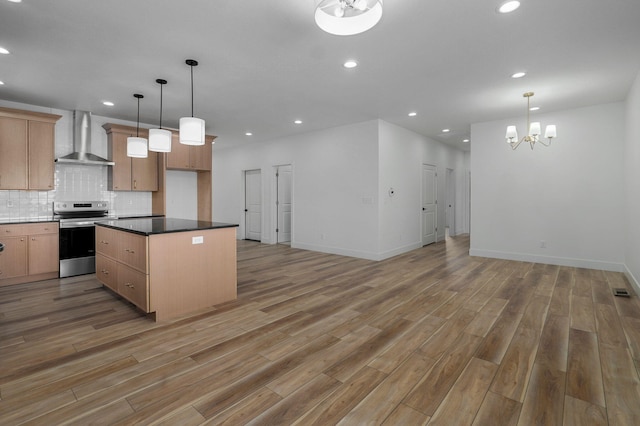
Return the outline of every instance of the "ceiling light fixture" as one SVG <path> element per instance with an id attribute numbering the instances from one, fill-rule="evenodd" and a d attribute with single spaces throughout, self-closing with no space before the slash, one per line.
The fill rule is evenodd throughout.
<path id="1" fill-rule="evenodd" d="M 138 103 L 138 107 L 136 129 L 136 137 L 127 137 L 127 156 L 137 158 L 147 158 L 148 154 L 147 143 L 147 139 L 139 137 L 139 123 L 140 101 L 144 96 L 141 94 L 134 94 L 133 96 L 137 99 Z"/>
<path id="2" fill-rule="evenodd" d="M 0 85 L 4 85 L 5 83 L 2 81 L 0 81 Z"/>
<path id="3" fill-rule="evenodd" d="M 527 92 L 522 95 L 527 98 L 527 122 L 528 134 L 519 140 L 515 125 L 508 125 L 506 133 L 506 140 L 508 144 L 510 144 L 512 149 L 514 150 L 523 142 L 529 142 L 532 151 L 536 142 L 540 142 L 543 146 L 550 146 L 551 140 L 557 136 L 556 125 L 547 125 L 545 131 L 544 137 L 549 141 L 545 143 L 543 139 L 540 139 L 541 133 L 541 127 L 540 122 L 536 122 L 530 123 L 530 118 L 529 114 L 530 110 L 530 98 L 535 94 L 532 92 Z"/>
<path id="4" fill-rule="evenodd" d="M 535 107 L 531 107 L 530 106 L 529 111 L 537 111 L 541 108 L 538 106 L 533 106 Z"/>
<path id="5" fill-rule="evenodd" d="M 302 121 L 300 120 L 296 120 L 295 119 L 294 124 L 302 124 Z"/>
<path id="6" fill-rule="evenodd" d="M 514 0 L 510 0 L 502 3 L 498 6 L 497 11 L 502 14 L 509 13 L 514 11 L 520 7 L 520 1 Z"/>
<path id="7" fill-rule="evenodd" d="M 247 136 L 251 136 L 254 135 L 250 132 L 246 132 L 245 135 Z"/>
<path id="8" fill-rule="evenodd" d="M 114 106 L 114 103 L 110 101 L 103 101 L 103 105 L 111 107 Z"/>
<path id="9" fill-rule="evenodd" d="M 315 23 L 323 30 L 331 34 L 345 36 L 358 34 L 366 31 L 372 28 L 380 21 L 383 11 L 383 0 L 318 0 L 315 12 Z"/>
<path id="10" fill-rule="evenodd" d="M 412 112 L 408 113 L 409 118 L 410 117 L 414 117 L 417 116 L 417 113 L 415 112 Z"/>
<path id="11" fill-rule="evenodd" d="M 450 129 L 446 128 L 447 129 L 442 129 L 442 132 L 445 133 L 449 133 L 450 131 Z"/>
<path id="12" fill-rule="evenodd" d="M 191 117 L 181 117 L 179 123 L 179 127 L 180 143 L 187 145 L 204 145 L 205 141 L 205 121 L 199 118 L 195 118 L 193 114 L 193 67 L 198 65 L 198 61 L 191 59 L 186 59 L 186 64 L 190 66 L 191 72 Z"/>
<path id="13" fill-rule="evenodd" d="M 10 52 L 6 48 L 2 47 L 0 47 L 0 54 L 9 54 Z"/>
<path id="14" fill-rule="evenodd" d="M 464 143 L 468 143 L 471 141 L 468 139 L 463 139 L 462 142 Z"/>
<path id="15" fill-rule="evenodd" d="M 524 72 L 517 72 L 511 75 L 512 78 L 516 79 L 524 77 L 527 74 Z"/>
<path id="16" fill-rule="evenodd" d="M 160 84 L 160 111 L 159 128 L 149 129 L 149 150 L 156 152 L 171 152 L 172 133 L 168 130 L 162 128 L 163 97 L 163 86 L 167 84 L 167 80 L 161 79 L 156 79 L 156 83 Z"/>
<path id="17" fill-rule="evenodd" d="M 358 63 L 354 60 L 348 60 L 343 64 L 344 68 L 350 69 L 354 68 L 358 66 Z"/>

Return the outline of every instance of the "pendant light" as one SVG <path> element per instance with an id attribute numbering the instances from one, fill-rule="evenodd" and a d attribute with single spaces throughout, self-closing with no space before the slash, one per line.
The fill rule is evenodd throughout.
<path id="1" fill-rule="evenodd" d="M 132 95 L 138 100 L 138 108 L 136 130 L 136 137 L 127 137 L 127 156 L 137 158 L 147 158 L 148 154 L 147 143 L 147 139 L 139 137 L 139 119 L 140 103 L 140 99 L 144 97 L 142 94 L 136 94 Z"/>
<path id="2" fill-rule="evenodd" d="M 191 59 L 187 59 L 186 64 L 190 66 L 191 72 L 191 117 L 184 117 L 180 118 L 180 127 L 179 131 L 180 137 L 180 143 L 187 145 L 204 145 L 205 141 L 205 120 L 193 117 L 193 67 L 198 65 L 198 61 Z"/>
<path id="3" fill-rule="evenodd" d="M 167 81 L 163 79 L 156 79 L 156 83 L 160 84 L 160 114 L 159 129 L 149 129 L 149 150 L 156 152 L 171 152 L 172 133 L 168 130 L 162 128 L 163 97 L 163 85 L 167 84 Z"/>

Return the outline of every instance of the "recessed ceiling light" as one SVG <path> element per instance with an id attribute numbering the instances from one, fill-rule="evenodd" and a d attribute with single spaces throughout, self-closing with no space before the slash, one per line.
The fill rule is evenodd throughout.
<path id="1" fill-rule="evenodd" d="M 415 112 L 411 112 L 407 114 L 409 115 L 407 116 L 414 117 L 418 114 Z"/>
<path id="2" fill-rule="evenodd" d="M 246 132 L 245 135 L 247 136 L 251 136 L 254 135 L 250 132 Z"/>
<path id="3" fill-rule="evenodd" d="M 520 7 L 520 2 L 516 0 L 510 0 L 502 3 L 498 6 L 497 11 L 500 13 L 509 13 L 514 11 Z"/>
<path id="4" fill-rule="evenodd" d="M 19 3 L 23 0 L 7 0 L 14 3 Z"/>
<path id="5" fill-rule="evenodd" d="M 103 105 L 108 106 L 114 106 L 114 103 L 110 101 L 103 101 Z"/>
<path id="6" fill-rule="evenodd" d="M 468 139 L 463 139 L 462 142 L 464 143 L 468 143 L 471 141 Z"/>
<path id="7" fill-rule="evenodd" d="M 302 124 L 302 121 L 300 120 L 296 120 L 295 119 L 294 124 Z"/>
<path id="8" fill-rule="evenodd" d="M 446 133 L 450 132 L 450 129 L 446 128 L 447 129 L 442 129 L 443 134 L 444 133 Z"/>
<path id="9" fill-rule="evenodd" d="M 354 60 L 348 60 L 342 65 L 346 68 L 349 69 L 354 68 L 358 66 L 358 63 Z"/>
<path id="10" fill-rule="evenodd" d="M 530 110 L 531 111 L 536 111 L 540 109 L 540 107 L 538 106 L 533 106 L 535 107 L 531 107 Z"/>
<path id="11" fill-rule="evenodd" d="M 8 54 L 10 53 L 6 48 L 0 47 L 0 54 Z"/>
<path id="12" fill-rule="evenodd" d="M 0 85 L 4 85 L 5 83 L 2 81 L 0 81 Z"/>
<path id="13" fill-rule="evenodd" d="M 517 72 L 511 75 L 512 78 L 521 78 L 525 76 L 527 74 L 524 72 Z"/>

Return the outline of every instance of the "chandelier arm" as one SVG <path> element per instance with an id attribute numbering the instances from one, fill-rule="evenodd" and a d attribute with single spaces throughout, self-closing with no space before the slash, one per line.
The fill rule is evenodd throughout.
<path id="1" fill-rule="evenodd" d="M 519 140 L 518 142 L 514 142 L 510 143 L 512 150 L 513 150 L 517 149 L 520 144 L 522 143 L 523 139 Z"/>
<path id="2" fill-rule="evenodd" d="M 550 138 L 548 142 L 544 142 L 544 139 L 539 139 L 538 142 L 547 147 L 549 147 L 551 143 L 551 141 Z"/>

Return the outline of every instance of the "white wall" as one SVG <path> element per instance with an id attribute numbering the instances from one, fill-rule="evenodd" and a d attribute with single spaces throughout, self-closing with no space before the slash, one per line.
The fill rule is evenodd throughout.
<path id="1" fill-rule="evenodd" d="M 293 164 L 293 224 L 292 246 L 300 248 L 377 260 L 389 257 L 420 246 L 420 193 L 421 163 L 436 164 L 443 177 L 447 167 L 455 169 L 462 177 L 468 168 L 464 153 L 394 125 L 378 120 L 374 120 L 257 144 L 253 144 L 217 150 L 214 144 L 213 167 L 213 215 L 215 221 L 240 223 L 239 238 L 244 237 L 244 204 L 243 171 L 257 169 L 262 170 L 263 220 L 262 242 L 275 243 L 275 209 L 271 208 L 274 201 L 274 165 Z M 443 239 L 444 235 L 444 204 L 439 219 Z M 444 177 L 439 182 L 438 194 L 444 199 Z M 396 190 L 394 197 L 389 197 L 388 191 L 391 186 Z M 458 221 L 464 230 L 463 219 Z"/>
<path id="2" fill-rule="evenodd" d="M 377 258 L 378 237 L 376 231 L 378 222 L 377 203 L 377 121 L 369 121 L 257 144 L 248 144 L 235 148 L 217 149 L 214 144 L 213 165 L 213 221 L 237 223 L 241 225 L 238 234 L 239 238 L 244 237 L 244 204 L 243 171 L 258 169 L 262 170 L 263 206 L 262 241 L 269 243 L 275 242 L 274 193 L 274 166 L 289 164 L 293 166 L 293 181 L 292 246 L 307 249 L 366 258 Z"/>
<path id="3" fill-rule="evenodd" d="M 626 139 L 624 155 L 625 161 L 625 188 L 626 214 L 624 222 L 624 234 L 626 235 L 625 252 L 626 275 L 636 288 L 636 292 L 640 295 L 640 166 L 640 73 L 639 73 L 629 93 L 626 104 Z"/>
<path id="4" fill-rule="evenodd" d="M 627 231 L 623 221 L 624 191 L 623 157 L 624 153 L 624 103 L 613 103 L 551 113 L 534 115 L 543 125 L 555 123 L 558 127 L 558 137 L 550 147 L 536 146 L 533 151 L 523 144 L 514 152 L 504 140 L 506 125 L 515 124 L 524 133 L 525 117 L 475 124 L 471 126 L 472 147 L 471 152 L 471 255 L 482 256 L 619 271 L 623 271 L 625 235 Z M 541 247 L 541 241 L 546 241 L 546 248 Z"/>
<path id="5" fill-rule="evenodd" d="M 379 121 L 379 166 L 380 252 L 383 259 L 421 246 L 421 176 L 422 164 L 436 165 L 438 176 L 438 209 L 437 216 L 438 240 L 444 239 L 445 232 L 446 168 L 455 170 L 456 192 L 456 233 L 468 233 L 468 222 L 464 221 L 469 204 L 464 202 L 465 194 L 468 200 L 468 193 L 464 185 L 464 177 L 470 168 L 463 152 L 403 128 L 384 121 Z M 395 194 L 389 197 L 389 188 L 394 188 Z"/>

